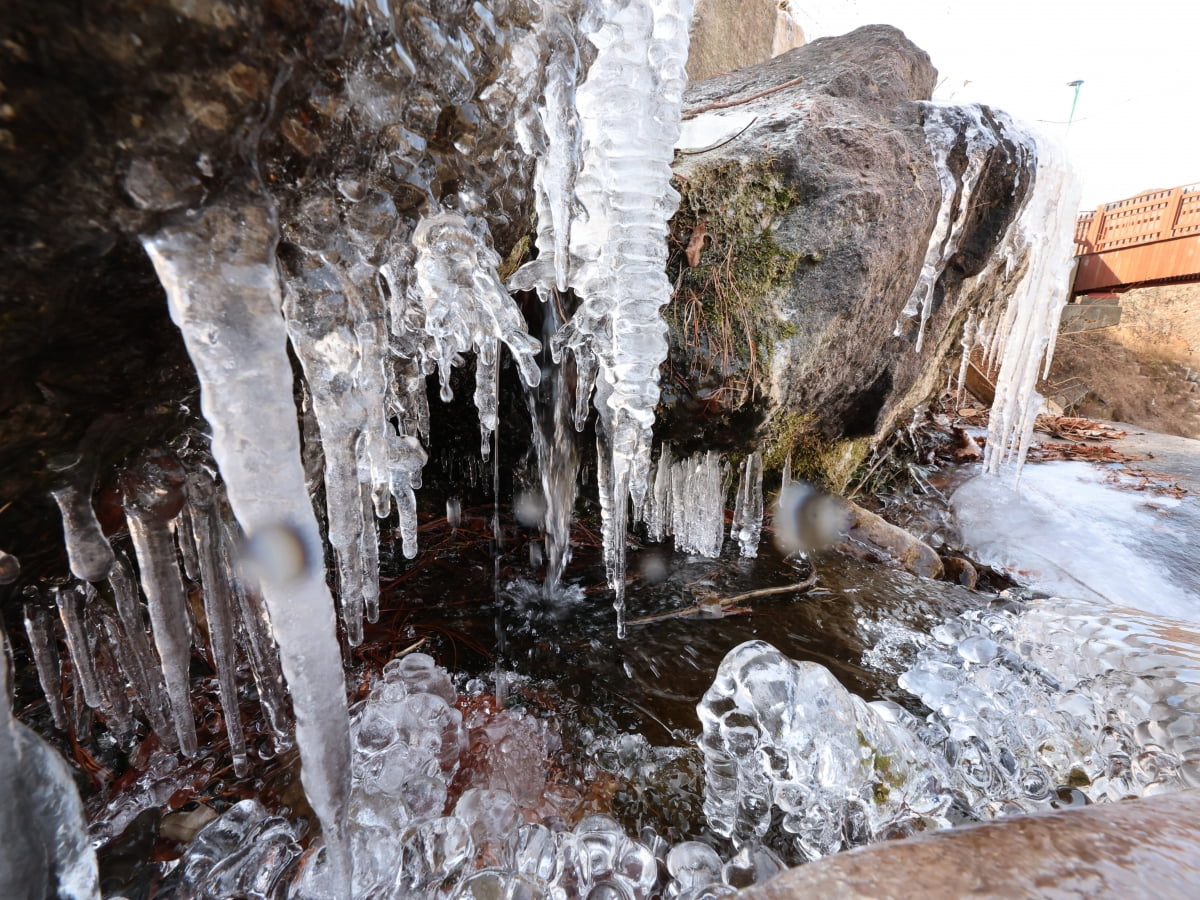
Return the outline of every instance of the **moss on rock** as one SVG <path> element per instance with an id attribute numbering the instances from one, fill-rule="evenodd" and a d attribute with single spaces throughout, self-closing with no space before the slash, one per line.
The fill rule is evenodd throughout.
<path id="1" fill-rule="evenodd" d="M 823 437 L 814 430 L 815 415 L 780 410 L 767 426 L 763 468 L 769 472 L 781 472 L 790 453 L 791 459 L 791 470 L 794 477 L 814 482 L 835 493 L 844 493 L 870 453 L 871 439 L 867 437 L 831 440 Z"/>
<path id="2" fill-rule="evenodd" d="M 701 420 L 740 410 L 764 395 L 769 375 L 769 363 L 773 345 L 791 328 L 768 297 L 787 288 L 801 257 L 781 247 L 773 236 L 773 224 L 798 201 L 796 195 L 770 163 L 743 164 L 738 161 L 726 161 L 717 166 L 681 165 L 675 184 L 682 195 L 679 209 L 671 223 L 671 255 L 667 271 L 676 289 L 665 314 L 670 328 L 670 355 L 664 382 L 669 403 L 691 406 Z"/>

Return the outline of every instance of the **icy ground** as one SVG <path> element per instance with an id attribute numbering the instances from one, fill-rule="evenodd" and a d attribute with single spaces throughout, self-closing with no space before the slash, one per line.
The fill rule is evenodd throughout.
<path id="1" fill-rule="evenodd" d="M 1195 542 L 1200 530 L 1200 500 L 1193 495 L 1180 498 L 1139 489 L 1137 480 L 1081 462 L 1061 461 L 1026 466 L 1018 486 L 1005 479 L 974 477 L 958 488 L 950 500 L 966 551 L 979 561 L 1005 571 L 1030 588 L 1056 596 L 1101 602 L 1191 621 L 1200 621 L 1200 565 Z"/>

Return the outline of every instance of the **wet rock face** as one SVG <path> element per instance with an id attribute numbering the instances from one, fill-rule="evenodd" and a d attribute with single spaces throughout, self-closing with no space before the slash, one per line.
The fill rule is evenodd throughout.
<path id="1" fill-rule="evenodd" d="M 968 309 L 999 300 L 993 283 L 963 283 L 984 269 L 1022 204 L 1032 162 L 986 108 L 981 121 L 998 134 L 964 209 L 957 214 L 963 234 L 937 277 L 922 352 L 916 353 L 916 320 L 904 324 L 896 336 L 896 323 L 920 273 L 943 198 L 939 175 L 925 132 L 925 120 L 936 73 L 927 55 L 890 26 L 870 26 L 838 38 L 823 39 L 759 65 L 692 85 L 685 99 L 685 116 L 737 116 L 746 129 L 723 145 L 702 152 L 686 151 L 676 162 L 687 210 L 690 185 L 717 181 L 732 196 L 747 172 L 771 186 L 759 228 L 787 264 L 777 269 L 752 301 L 758 322 L 774 323 L 775 339 L 759 341 L 758 352 L 770 351 L 770 366 L 763 366 L 760 411 L 769 421 L 754 437 L 770 436 L 771 419 L 803 422 L 802 432 L 828 440 L 869 436 L 883 432 L 941 383 L 942 364 L 955 352 Z M 968 161 L 965 135 L 946 161 L 959 192 Z M 701 267 L 728 249 L 727 235 L 707 229 Z M 717 219 L 713 208 L 698 208 L 676 236 L 682 251 L 698 222 Z M 711 385 L 692 384 L 693 394 L 711 392 Z M 747 375 L 735 365 L 730 381 Z"/>

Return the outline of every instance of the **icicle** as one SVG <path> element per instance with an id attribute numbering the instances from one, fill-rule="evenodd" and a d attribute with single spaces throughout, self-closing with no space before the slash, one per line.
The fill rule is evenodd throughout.
<path id="1" fill-rule="evenodd" d="M 352 870 L 344 816 L 350 784 L 350 743 L 345 688 L 332 598 L 325 583 L 318 527 L 306 490 L 280 294 L 274 263 L 278 235 L 274 210 L 255 198 L 226 207 L 212 206 L 142 241 L 167 292 L 170 314 L 180 329 L 201 384 L 201 406 L 212 428 L 212 453 L 220 468 L 232 509 L 252 542 L 282 528 L 295 537 L 305 565 L 262 584 L 296 714 L 296 728 L 305 792 L 322 828 L 335 884 L 347 895 Z"/>
<path id="2" fill-rule="evenodd" d="M 0 822 L 4 823 L 4 835 L 0 845 L 0 896 L 7 898 L 35 898 L 57 897 L 70 900 L 99 900 L 99 877 L 95 854 L 89 841 L 81 804 L 70 770 L 54 750 L 14 718 L 9 687 L 9 654 L 6 634 L 0 626 Z"/>
<path id="3" fill-rule="evenodd" d="M 100 581 L 106 578 L 113 563 L 113 552 L 100 527 L 88 495 L 71 483 L 51 492 L 61 511 L 69 566 L 72 574 L 83 581 Z"/>
<path id="4" fill-rule="evenodd" d="M 763 468 L 761 455 L 757 452 L 751 454 L 744 464 L 735 503 L 735 509 L 730 531 L 730 537 L 739 543 L 741 556 L 745 558 L 756 558 L 761 534 L 763 511 L 763 497 L 762 486 Z"/>
<path id="5" fill-rule="evenodd" d="M 191 641 L 186 597 L 179 567 L 172 524 L 183 508 L 185 473 L 176 457 L 161 451 L 148 451 L 121 475 L 120 484 L 124 498 L 126 517 L 140 572 L 140 578 L 150 616 L 154 641 L 158 651 L 169 704 L 181 751 L 188 756 L 194 756 L 198 748 L 190 696 L 190 673 Z"/>
<path id="6" fill-rule="evenodd" d="M 481 436 L 480 458 L 486 462 L 490 457 L 492 436 L 498 425 L 499 367 L 500 360 L 498 342 L 493 338 L 486 338 L 478 345 L 475 369 L 475 383 L 474 402 L 478 413 Z"/>
<path id="7" fill-rule="evenodd" d="M 681 460 L 674 460 L 668 446 L 664 445 L 655 474 L 653 495 L 647 509 L 646 521 L 651 539 L 660 540 L 673 534 L 677 551 L 715 558 L 720 555 L 725 537 L 724 517 L 727 488 L 720 456 L 712 450 Z M 756 465 L 757 479 L 751 479 L 757 490 L 758 526 L 761 530 L 761 461 Z M 748 507 L 754 508 L 752 497 Z"/>
<path id="8" fill-rule="evenodd" d="M 989 149 L 999 143 L 1000 137 L 984 121 L 982 108 L 978 106 L 945 106 L 924 102 L 926 138 L 933 153 L 941 190 L 941 199 L 937 218 L 917 281 L 896 323 L 895 334 L 899 336 L 904 322 L 920 313 L 915 350 L 921 352 L 927 321 L 934 305 L 936 284 L 952 256 L 958 252 L 973 191 L 983 172 Z M 966 167 L 957 179 L 950 165 L 950 156 L 965 153 Z"/>
<path id="9" fill-rule="evenodd" d="M 417 551 L 417 516 L 415 492 L 421 485 L 421 471 L 427 459 L 427 454 L 416 437 L 401 434 L 393 435 L 389 430 L 389 466 L 392 494 L 396 504 L 402 543 L 402 552 L 406 558 L 413 558 Z"/>
<path id="10" fill-rule="evenodd" d="M 538 250 L 537 258 L 523 266 L 510 282 L 512 290 L 537 289 L 542 301 L 548 301 L 552 290 L 567 291 L 571 270 L 570 243 L 572 223 L 578 204 L 574 189 L 581 162 L 581 143 L 580 122 L 576 107 L 576 90 L 581 71 L 581 63 L 574 25 L 568 15 L 569 0 L 551 0 L 542 7 L 542 36 L 549 46 L 543 97 L 536 111 L 546 147 L 526 146 L 526 151 L 537 157 L 534 180 L 537 221 L 536 246 Z"/>
<path id="11" fill-rule="evenodd" d="M 996 475 L 1007 460 L 1014 462 L 1014 477 L 1019 477 L 1031 439 L 1035 420 L 1042 407 L 1042 398 L 1034 389 L 1044 363 L 1048 367 L 1062 310 L 1068 298 L 1072 268 L 1074 221 L 1080 194 L 1079 182 L 1067 163 L 1063 149 L 1043 137 L 1034 144 L 1034 137 L 1025 134 L 1025 140 L 1036 147 L 1037 165 L 1033 188 L 1013 227 L 1019 246 L 1034 256 L 1019 283 L 1013 286 L 1003 323 L 993 340 L 1003 340 L 1004 347 L 990 419 L 984 459 L 984 470 Z"/>
<path id="12" fill-rule="evenodd" d="M 269 616 L 257 586 L 248 583 L 248 575 L 239 564 L 235 551 L 242 543 L 241 534 L 229 508 L 223 491 L 216 496 L 220 526 L 220 542 L 223 568 L 234 575 L 231 582 L 237 615 L 238 633 L 250 662 L 261 708 L 274 736 L 276 751 L 289 748 L 292 744 L 286 689 L 279 659 L 279 652 L 272 637 Z"/>
<path id="13" fill-rule="evenodd" d="M 968 318 L 964 328 L 961 343 L 962 350 L 957 378 L 957 405 L 961 407 L 965 401 L 966 381 L 967 372 L 970 361 L 971 354 L 977 344 L 979 329 L 975 310 L 971 309 L 968 314 Z"/>
<path id="14" fill-rule="evenodd" d="M 497 276 L 499 256 L 474 234 L 465 218 L 453 212 L 441 212 L 423 217 L 414 232 L 413 241 L 417 254 L 414 269 L 416 291 L 424 308 L 425 358 L 438 366 L 443 401 L 450 399 L 449 378 L 456 356 L 474 349 L 477 359 L 475 399 L 485 446 L 497 422 L 493 386 L 496 375 L 499 341 L 509 346 L 523 382 L 528 388 L 538 385 L 541 373 L 535 358 L 541 345 L 528 334 L 523 316 Z"/>
<path id="15" fill-rule="evenodd" d="M 237 662 L 234 636 L 232 592 L 230 586 L 231 573 L 225 568 L 220 541 L 220 524 L 216 517 L 214 498 L 215 488 L 211 476 L 202 471 L 194 471 L 189 475 L 187 489 L 189 509 L 188 516 L 193 524 L 196 556 L 203 588 L 202 592 L 212 656 L 218 678 L 220 697 L 235 775 L 242 778 L 247 771 L 246 747 L 239 706 L 236 673 Z"/>
<path id="16" fill-rule="evenodd" d="M 324 449 L 324 474 L 328 535 L 337 562 L 338 592 L 343 626 L 350 646 L 357 646 L 362 641 L 363 591 L 364 580 L 377 579 L 377 572 L 364 572 L 361 547 L 365 524 L 362 475 L 370 466 L 360 454 L 360 445 L 366 440 L 367 416 L 366 403 L 373 399 L 357 390 L 356 375 L 363 368 L 351 305 L 334 266 L 310 257 L 300 278 L 288 283 L 284 296 L 283 309 L 289 338 L 303 369 Z M 382 408 L 383 393 L 376 400 Z"/>
<path id="17" fill-rule="evenodd" d="M 362 585 L 362 599 L 365 618 L 371 624 L 378 622 L 380 609 L 379 548 L 379 536 L 377 524 L 373 514 L 375 506 L 371 496 L 363 495 L 363 509 L 364 528 L 359 540 L 359 549 L 362 559 L 363 576 Z M 389 489 L 388 498 L 392 496 Z"/>
<path id="18" fill-rule="evenodd" d="M 603 451 L 609 456 L 602 468 L 601 506 L 604 516 L 606 571 L 619 608 L 624 599 L 625 523 L 629 498 L 639 510 L 646 497 L 654 410 L 659 398 L 659 366 L 667 354 L 666 326 L 659 311 L 670 299 L 671 287 L 665 275 L 667 223 L 680 198 L 670 184 L 674 142 L 678 139 L 692 3 L 688 0 L 629 3 L 606 0 L 595 5 L 596 25 L 588 37 L 598 50 L 577 98 L 583 160 L 575 191 L 587 218 L 572 223 L 570 284 L 581 301 L 570 321 L 556 335 L 552 351 L 556 361 L 569 348 L 578 367 L 576 424 L 578 428 L 593 378 Z"/>
<path id="19" fill-rule="evenodd" d="M 20 564 L 17 557 L 0 549 L 0 585 L 6 585 L 15 582 L 19 576 L 20 572 Z"/>
<path id="20" fill-rule="evenodd" d="M 133 719 L 133 711 L 129 700 L 126 674 L 121 663 L 122 651 L 120 633 L 114 612 L 96 597 L 94 588 L 88 585 L 87 625 L 89 630 L 97 632 L 95 651 L 96 672 L 103 701 L 103 711 L 106 726 L 119 744 L 128 747 L 134 738 L 137 727 Z"/>
<path id="21" fill-rule="evenodd" d="M 51 612 L 44 606 L 36 587 L 29 586 L 24 595 L 29 598 L 24 605 L 24 621 L 39 681 L 48 704 L 56 728 L 65 733 L 68 729 L 68 720 L 62 693 L 60 665 Z"/>
<path id="22" fill-rule="evenodd" d="M 161 664 L 148 640 L 144 613 L 133 579 L 130 563 L 123 552 L 117 551 L 109 580 L 117 613 L 122 645 L 126 650 L 120 661 L 134 688 L 135 700 L 153 729 L 167 747 L 177 748 L 176 734 L 164 692 Z"/>
<path id="23" fill-rule="evenodd" d="M 662 541 L 670 534 L 673 514 L 673 494 L 671 489 L 673 460 L 669 443 L 663 443 L 655 470 L 651 498 L 646 508 L 645 522 L 648 530 L 648 537 L 654 541 Z"/>
<path id="24" fill-rule="evenodd" d="M 200 577 L 199 563 L 196 553 L 195 539 L 191 520 L 186 506 L 180 513 L 175 522 L 175 533 L 183 566 L 183 573 L 191 583 L 199 583 Z"/>
<path id="25" fill-rule="evenodd" d="M 93 709 L 101 709 L 103 705 L 90 638 L 84 623 L 83 596 L 73 588 L 61 587 L 52 588 L 64 630 L 68 651 L 72 664 L 77 689 L 81 692 L 87 706 Z"/>

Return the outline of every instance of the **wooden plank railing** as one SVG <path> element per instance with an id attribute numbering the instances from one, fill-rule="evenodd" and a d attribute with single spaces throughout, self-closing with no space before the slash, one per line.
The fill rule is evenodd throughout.
<path id="1" fill-rule="evenodd" d="M 1200 234 L 1200 183 L 1147 192 L 1130 198 L 1101 205 L 1096 211 L 1081 214 L 1075 223 L 1076 256 L 1104 252 Z"/>

